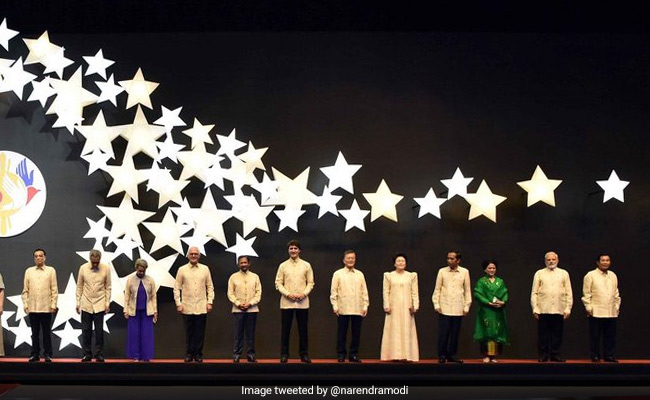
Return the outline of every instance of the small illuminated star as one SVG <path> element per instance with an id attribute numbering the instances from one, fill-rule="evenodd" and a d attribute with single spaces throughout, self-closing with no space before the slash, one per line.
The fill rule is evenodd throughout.
<path id="1" fill-rule="evenodd" d="M 603 203 L 611 199 L 616 199 L 624 203 L 624 189 L 629 185 L 629 181 L 624 181 L 620 180 L 618 176 L 613 169 L 608 179 L 606 180 L 597 181 L 597 184 L 604 190 L 604 194 Z"/>

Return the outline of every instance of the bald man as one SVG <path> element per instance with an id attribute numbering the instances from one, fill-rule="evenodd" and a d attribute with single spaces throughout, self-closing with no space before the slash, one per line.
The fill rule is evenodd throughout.
<path id="1" fill-rule="evenodd" d="M 539 362 L 551 361 L 558 362 L 566 362 L 560 355 L 560 350 L 562 342 L 564 320 L 569 318 L 573 302 L 570 278 L 567 271 L 558 267 L 559 257 L 555 252 L 547 252 L 544 258 L 546 267 L 535 272 L 531 294 L 531 305 L 534 318 L 538 320 L 538 340 Z"/>

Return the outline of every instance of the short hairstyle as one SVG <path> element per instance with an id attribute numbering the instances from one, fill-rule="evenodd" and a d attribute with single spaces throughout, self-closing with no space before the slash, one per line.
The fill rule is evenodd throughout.
<path id="1" fill-rule="evenodd" d="M 38 248 L 34 250 L 33 253 L 34 254 L 39 251 L 43 252 L 43 255 L 46 255 L 46 251 L 45 250 L 41 248 Z"/>
<path id="2" fill-rule="evenodd" d="M 135 261 L 135 268 L 137 269 L 138 266 L 141 266 L 145 268 L 146 269 L 148 268 L 148 264 L 147 261 L 141 258 L 140 258 Z"/>
<path id="3" fill-rule="evenodd" d="M 102 253 L 101 252 L 101 251 L 96 249 L 92 249 L 89 253 L 89 258 L 101 258 Z"/>
<path id="4" fill-rule="evenodd" d="M 559 259 L 559 255 L 554 251 L 549 251 L 547 252 L 546 252 L 544 256 L 544 260 L 546 260 L 547 256 L 551 254 L 555 255 L 557 259 L 558 257 Z"/>
<path id="5" fill-rule="evenodd" d="M 287 243 L 287 248 L 294 246 L 298 248 L 299 249 L 301 249 L 301 246 L 299 241 L 295 239 L 291 240 Z"/>
<path id="6" fill-rule="evenodd" d="M 396 253 L 392 258 L 393 265 L 395 263 L 397 258 L 399 257 L 403 257 L 408 264 L 408 259 L 406 254 L 399 252 L 401 253 Z"/>
<path id="7" fill-rule="evenodd" d="M 449 250 L 446 254 L 453 253 L 455 254 L 457 259 L 460 260 L 462 259 L 462 255 L 460 251 L 454 250 Z"/>
<path id="8" fill-rule="evenodd" d="M 248 255 L 240 255 L 237 259 L 237 263 L 239 264 L 243 258 L 246 258 L 249 263 L 250 263 L 250 259 Z"/>
<path id="9" fill-rule="evenodd" d="M 606 256 L 610 258 L 610 262 L 611 260 L 611 255 L 607 253 L 600 253 L 597 258 L 596 261 L 599 262 L 601 257 Z"/>
<path id="10" fill-rule="evenodd" d="M 498 264 L 497 260 L 493 259 L 485 259 L 487 260 L 483 260 L 481 264 L 484 271 L 488 266 L 490 264 L 494 264 L 496 268 L 497 266 L 498 268 Z"/>
<path id="11" fill-rule="evenodd" d="M 354 250 L 350 249 L 349 249 L 345 251 L 344 250 L 343 257 L 344 257 L 349 254 L 355 254 L 356 256 L 356 252 Z"/>

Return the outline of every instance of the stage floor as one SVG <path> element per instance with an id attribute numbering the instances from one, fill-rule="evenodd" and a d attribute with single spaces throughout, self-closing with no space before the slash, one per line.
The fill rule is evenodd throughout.
<path id="1" fill-rule="evenodd" d="M 56 359 L 51 363 L 30 363 L 24 358 L 1 358 L 0 363 L 0 384 L 53 384 L 62 385 L 80 383 L 95 385 L 107 384 L 148 385 L 216 385 L 221 386 L 236 385 L 287 385 L 304 384 L 343 385 L 347 384 L 364 385 L 372 384 L 428 386 L 501 385 L 520 385 L 650 386 L 650 360 L 620 360 L 619 364 L 605 363 L 593 363 L 588 360 L 569 360 L 565 363 L 540 363 L 536 360 L 500 359 L 498 363 L 484 364 L 481 359 L 466 359 L 464 364 L 440 364 L 435 360 L 422 360 L 416 363 L 385 362 L 377 360 L 365 360 L 361 363 L 339 363 L 334 359 L 315 359 L 312 364 L 303 364 L 297 359 L 291 359 L 287 364 L 281 364 L 278 359 L 263 359 L 256 363 L 242 362 L 236 365 L 229 359 L 207 359 L 201 364 L 184 362 L 180 359 L 160 359 L 145 363 L 124 359 L 109 359 L 104 363 L 81 363 L 79 359 Z"/>

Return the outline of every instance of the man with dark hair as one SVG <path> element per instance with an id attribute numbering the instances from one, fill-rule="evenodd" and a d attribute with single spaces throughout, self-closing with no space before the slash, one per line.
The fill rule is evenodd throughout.
<path id="1" fill-rule="evenodd" d="M 250 262 L 248 256 L 244 255 L 238 257 L 238 265 L 239 271 L 232 274 L 229 278 L 227 296 L 230 301 L 233 305 L 231 310 L 234 318 L 234 335 L 233 362 L 238 363 L 241 357 L 243 348 L 243 339 L 245 334 L 248 349 L 247 354 L 247 361 L 253 363 L 257 362 L 255 354 L 255 335 L 256 321 L 259 310 L 258 305 L 261 299 L 262 290 L 260 280 L 258 275 L 250 271 Z"/>
<path id="2" fill-rule="evenodd" d="M 52 362 L 52 346 L 51 335 L 52 315 L 56 312 L 57 306 L 58 290 L 56 273 L 55 268 L 45 265 L 46 257 L 46 252 L 40 248 L 33 251 L 35 265 L 26 269 L 24 277 L 24 288 L 22 294 L 22 298 L 24 310 L 29 316 L 32 333 L 32 349 L 29 362 L 36 362 L 40 360 L 40 333 L 43 332 L 43 354 L 46 362 Z"/>
<path id="3" fill-rule="evenodd" d="M 111 274 L 110 269 L 106 264 L 100 263 L 101 257 L 101 251 L 94 249 L 89 252 L 89 262 L 80 266 L 78 276 L 76 292 L 76 312 L 81 314 L 82 330 L 82 345 L 83 355 L 82 362 L 90 362 L 92 359 L 92 353 L 91 348 L 93 325 L 95 332 L 95 358 L 97 362 L 105 362 L 103 351 L 103 331 L 104 315 L 109 312 L 110 308 L 111 284 Z"/>
<path id="4" fill-rule="evenodd" d="M 569 318 L 573 302 L 571 283 L 569 275 L 567 271 L 558 267 L 559 257 L 555 252 L 547 252 L 544 256 L 546 267 L 535 272 L 531 294 L 531 304 L 534 317 L 538 320 L 538 336 L 539 362 L 553 361 L 558 362 L 565 362 L 565 359 L 560 357 L 560 350 L 562 342 L 564 320 Z"/>
<path id="5" fill-rule="evenodd" d="M 458 340 L 463 316 L 468 314 L 472 300 L 469 271 L 459 265 L 462 257 L 460 252 L 453 250 L 447 253 L 447 266 L 442 268 L 438 272 L 432 299 L 435 311 L 439 314 L 438 347 L 439 363 L 451 362 L 456 363 L 463 363 L 463 361 L 457 358 Z"/>
<path id="6" fill-rule="evenodd" d="M 615 273 L 609 270 L 611 263 L 611 257 L 607 254 L 600 254 L 596 261 L 597 268 L 587 273 L 583 281 L 583 294 L 582 301 L 588 314 L 589 326 L 589 341 L 590 357 L 592 362 L 597 362 L 601 359 L 600 347 L 601 335 L 603 339 L 603 362 L 617 363 L 614 353 L 615 348 L 617 319 L 620 311 L 621 299 L 619 294 L 617 277 Z"/>
<path id="7" fill-rule="evenodd" d="M 282 320 L 281 335 L 281 363 L 287 363 L 289 355 L 289 339 L 294 314 L 296 318 L 299 332 L 299 348 L 300 358 L 303 363 L 311 363 L 308 351 L 308 328 L 309 294 L 314 286 L 314 280 L 313 271 L 310 263 L 300 258 L 301 246 L 297 240 L 291 240 L 288 244 L 289 259 L 279 265 L 274 285 L 281 295 L 280 303 Z"/>
<path id="8" fill-rule="evenodd" d="M 348 328 L 351 321 L 351 341 L 349 355 L 349 362 L 362 362 L 358 356 L 361 328 L 361 324 L 368 311 L 369 299 L 365 278 L 363 273 L 355 268 L 356 260 L 356 253 L 352 250 L 346 250 L 343 256 L 344 267 L 335 271 L 332 278 L 330 296 L 333 311 L 337 316 L 337 346 L 338 362 L 344 362 L 346 355 L 346 339 Z"/>

